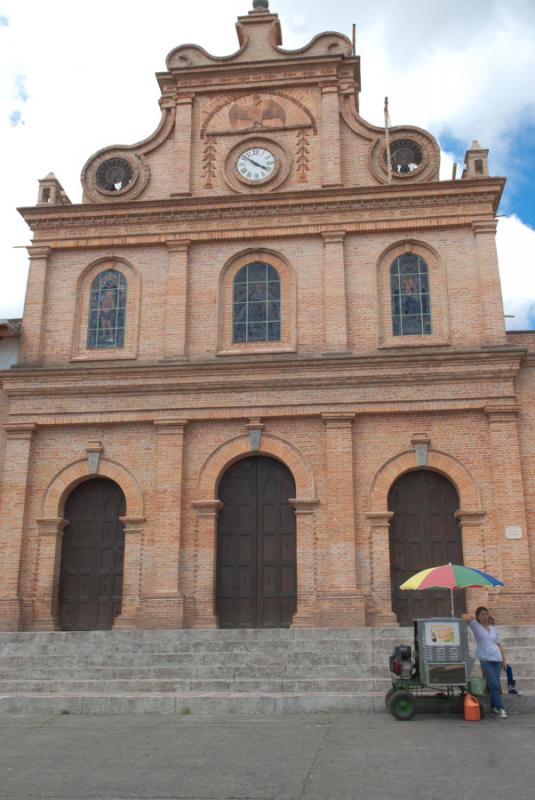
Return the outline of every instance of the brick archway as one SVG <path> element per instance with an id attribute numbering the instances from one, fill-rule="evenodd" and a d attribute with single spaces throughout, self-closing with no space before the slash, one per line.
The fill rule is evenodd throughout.
<path id="1" fill-rule="evenodd" d="M 390 524 L 393 514 L 388 508 L 388 494 L 395 481 L 408 472 L 425 469 L 441 474 L 453 484 L 459 494 L 460 508 L 456 514 L 461 528 L 464 559 L 467 564 L 486 566 L 483 536 L 483 523 L 485 515 L 477 487 L 468 470 L 459 462 L 447 454 L 429 449 L 426 466 L 417 463 L 415 449 L 399 454 L 381 467 L 374 478 L 370 492 L 368 513 L 370 550 L 372 573 L 370 620 L 374 625 L 397 624 L 396 618 L 392 611 L 390 576 Z M 486 601 L 480 590 L 469 590 L 468 600 L 471 605 Z"/>
<path id="2" fill-rule="evenodd" d="M 43 502 L 42 513 L 43 518 L 51 519 L 62 516 L 66 498 L 75 487 L 84 481 L 97 477 L 109 478 L 119 485 L 125 495 L 126 503 L 126 516 L 138 518 L 143 517 L 143 495 L 137 483 L 128 470 L 121 465 L 106 458 L 101 458 L 97 474 L 90 472 L 87 459 L 82 459 L 67 466 L 54 477 L 46 490 Z"/>
<path id="3" fill-rule="evenodd" d="M 292 473 L 296 487 L 296 497 L 290 500 L 296 511 L 297 594 L 297 611 L 293 618 L 293 626 L 309 627 L 316 625 L 319 618 L 315 581 L 315 512 L 318 504 L 315 483 L 312 471 L 296 448 L 273 435 L 262 434 L 259 450 L 252 450 L 249 437 L 245 434 L 225 443 L 212 453 L 201 469 L 196 500 L 193 505 L 197 512 L 196 535 L 195 604 L 194 627 L 217 628 L 215 609 L 215 585 L 217 518 L 222 505 L 218 497 L 218 484 L 224 472 L 235 462 L 251 455 L 268 456 L 282 462 Z"/>
<path id="4" fill-rule="evenodd" d="M 141 558 L 141 545 L 144 527 L 143 508 L 143 495 L 137 483 L 128 470 L 118 463 L 102 458 L 96 473 L 90 471 L 87 459 L 76 461 L 57 473 L 50 483 L 43 498 L 42 517 L 37 520 L 39 539 L 39 546 L 34 601 L 33 630 L 43 630 L 58 629 L 58 590 L 60 571 L 62 537 L 67 521 L 63 517 L 66 500 L 73 489 L 86 481 L 96 478 L 107 478 L 113 481 L 121 488 L 126 500 L 126 515 L 120 518 L 124 525 L 125 538 L 122 611 L 114 627 L 134 627 L 139 603 Z"/>
<path id="5" fill-rule="evenodd" d="M 293 475 L 296 485 L 296 500 L 301 501 L 314 501 L 316 497 L 315 481 L 311 470 L 306 463 L 303 457 L 295 447 L 270 434 L 262 434 L 260 448 L 256 451 L 252 451 L 248 435 L 244 435 L 225 443 L 212 453 L 203 466 L 200 475 L 196 502 L 211 501 L 217 500 L 217 489 L 220 478 L 225 470 L 233 463 L 241 458 L 255 454 L 273 457 L 286 465 Z"/>
<path id="6" fill-rule="evenodd" d="M 400 454 L 384 465 L 377 473 L 371 487 L 369 508 L 371 513 L 386 513 L 388 509 L 388 494 L 391 487 L 396 480 L 407 472 L 418 469 L 426 468 L 440 473 L 450 480 L 458 491 L 461 508 L 468 509 L 472 512 L 481 511 L 481 500 L 475 483 L 469 472 L 461 463 L 444 453 L 432 450 L 428 451 L 428 462 L 425 468 L 417 464 L 415 451 L 411 450 Z"/>

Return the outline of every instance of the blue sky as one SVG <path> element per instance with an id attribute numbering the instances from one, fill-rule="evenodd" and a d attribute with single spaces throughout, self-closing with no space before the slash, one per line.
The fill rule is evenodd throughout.
<path id="1" fill-rule="evenodd" d="M 30 234 L 14 208 L 36 203 L 37 181 L 53 170 L 73 202 L 81 201 L 80 170 L 90 154 L 112 143 L 133 143 L 148 136 L 159 122 L 158 89 L 153 73 L 164 69 L 166 54 L 178 44 L 194 41 L 218 56 L 236 51 L 235 19 L 250 9 L 252 0 L 205 0 L 198 4 L 160 0 L 95 0 L 90 4 L 76 4 L 69 0 L 0 0 L 0 141 L 5 155 L 0 193 L 0 318 L 21 315 L 27 268 L 25 247 Z M 452 158 L 461 166 L 465 152 L 474 138 L 490 150 L 490 174 L 508 176 L 497 237 L 504 302 L 510 328 L 535 328 L 535 145 L 535 0 L 450 0 L 445 4 L 426 0 L 381 0 L 377 4 L 364 0 L 271 0 L 271 7 L 281 18 L 285 48 L 300 48 L 321 30 L 338 30 L 350 36 L 352 23 L 357 24 L 357 47 L 362 67 L 361 114 L 372 123 L 381 125 L 384 95 L 389 95 L 392 124 L 415 124 L 433 132 L 444 151 L 442 177 L 450 178 Z"/>

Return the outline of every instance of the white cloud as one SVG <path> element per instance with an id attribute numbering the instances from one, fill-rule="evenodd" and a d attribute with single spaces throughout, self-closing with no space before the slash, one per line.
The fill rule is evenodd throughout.
<path id="1" fill-rule="evenodd" d="M 497 247 L 500 266 L 500 272 L 504 302 L 504 311 L 506 315 L 513 315 L 513 319 L 507 319 L 506 324 L 508 329 L 526 330 L 534 327 L 535 319 L 535 230 L 524 224 L 515 216 L 500 218 L 498 227 L 497 240 Z"/>

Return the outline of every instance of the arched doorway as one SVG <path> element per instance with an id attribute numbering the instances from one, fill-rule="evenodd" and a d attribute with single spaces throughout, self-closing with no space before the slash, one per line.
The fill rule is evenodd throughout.
<path id="1" fill-rule="evenodd" d="M 389 492 L 388 507 L 394 514 L 390 529 L 390 554 L 392 607 L 401 625 L 410 624 L 413 619 L 440 616 L 449 616 L 451 612 L 450 591 L 403 591 L 398 588 L 405 580 L 422 569 L 450 562 L 463 564 L 462 537 L 460 527 L 454 513 L 459 510 L 459 499 L 456 489 L 446 478 L 435 472 L 426 469 L 407 473 L 396 481 Z M 466 609 L 464 592 L 455 591 L 455 614 L 461 614 Z"/>
<path id="2" fill-rule="evenodd" d="M 74 489 L 67 499 L 63 516 L 68 520 L 62 543 L 61 568 L 59 595 L 59 615 L 60 625 L 63 630 L 102 630 L 112 628 L 114 619 L 121 611 L 124 551 L 124 527 L 119 518 L 125 514 L 125 497 L 119 486 L 111 480 L 97 478 L 83 483 Z"/>
<path id="3" fill-rule="evenodd" d="M 216 611 L 221 628 L 264 628 L 289 626 L 296 610 L 296 531 L 295 512 L 288 500 L 295 497 L 295 483 L 292 475 L 282 463 L 272 458 L 257 456 L 238 461 L 228 469 L 221 480 L 218 494 L 223 506 L 218 518 L 216 589 Z"/>

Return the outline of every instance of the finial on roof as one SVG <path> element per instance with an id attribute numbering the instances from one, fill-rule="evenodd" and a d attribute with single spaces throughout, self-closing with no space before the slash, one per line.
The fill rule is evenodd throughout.
<path id="1" fill-rule="evenodd" d="M 264 10 L 269 11 L 269 0 L 253 0 L 253 10 L 257 11 L 258 10 Z"/>

